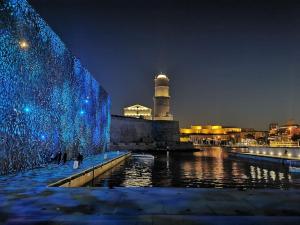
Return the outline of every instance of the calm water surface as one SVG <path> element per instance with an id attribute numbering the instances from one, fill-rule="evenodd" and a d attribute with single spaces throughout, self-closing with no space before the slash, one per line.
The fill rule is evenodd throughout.
<path id="1" fill-rule="evenodd" d="M 106 173 L 98 177 L 92 182 L 87 185 L 100 187 L 107 186 L 115 186 L 132 187 L 136 186 L 149 187 L 194 187 L 205 188 L 209 187 L 216 188 L 279 188 L 283 189 L 292 188 L 300 188 L 300 175 L 296 175 L 288 173 L 288 167 L 276 164 L 249 161 L 228 156 L 225 150 L 221 148 L 209 148 L 204 151 L 192 153 L 170 153 L 169 157 L 165 154 L 152 154 L 155 159 L 147 159 L 139 157 L 132 157 Z"/>

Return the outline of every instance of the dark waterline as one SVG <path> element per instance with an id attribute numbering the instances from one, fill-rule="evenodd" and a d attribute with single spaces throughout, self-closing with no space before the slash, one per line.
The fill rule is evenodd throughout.
<path id="1" fill-rule="evenodd" d="M 176 187 L 211 188 L 278 188 L 282 189 L 295 188 L 300 188 L 300 176 L 288 173 L 288 167 L 277 164 L 247 161 L 247 160 L 231 157 L 221 148 L 209 148 L 201 152 L 177 153 L 169 154 L 168 158 L 166 154 L 151 154 L 156 158 L 152 159 L 147 159 L 139 157 L 132 157 L 106 173 L 98 177 L 86 186 L 105 187 L 103 186 L 142 187 Z"/>

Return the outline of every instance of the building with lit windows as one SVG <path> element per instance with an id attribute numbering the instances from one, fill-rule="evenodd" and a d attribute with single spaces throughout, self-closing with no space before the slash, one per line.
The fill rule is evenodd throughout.
<path id="1" fill-rule="evenodd" d="M 299 145 L 299 140 L 297 140 L 300 136 L 300 125 L 293 122 L 294 121 L 290 121 L 286 124 L 281 126 L 272 126 L 270 125 L 269 135 L 268 139 L 271 147 L 298 147 Z"/>
<path id="2" fill-rule="evenodd" d="M 249 128 L 228 127 L 224 127 L 219 125 L 210 125 L 202 126 L 198 125 L 196 126 L 192 126 L 189 128 L 184 128 L 180 129 L 180 142 L 192 142 L 194 146 L 219 145 L 241 145 L 245 146 L 262 145 L 266 145 L 268 137 L 268 131 L 259 131 Z"/>
<path id="3" fill-rule="evenodd" d="M 123 111 L 123 115 L 127 117 L 141 118 L 151 120 L 152 118 L 152 109 L 138 104 L 130 106 L 124 108 Z"/>
<path id="4" fill-rule="evenodd" d="M 183 142 L 192 142 L 195 146 L 200 145 L 224 145 L 235 141 L 242 130 L 241 128 L 233 127 L 223 127 L 219 125 L 210 125 L 202 126 L 198 125 L 196 126 L 192 126 L 189 128 L 184 128 L 180 129 L 180 141 Z"/>

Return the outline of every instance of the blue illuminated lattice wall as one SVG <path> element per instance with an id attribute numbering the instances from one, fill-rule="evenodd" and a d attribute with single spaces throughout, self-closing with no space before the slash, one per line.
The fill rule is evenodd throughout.
<path id="1" fill-rule="evenodd" d="M 69 51 L 58 37 L 45 22 L 31 7 L 25 0 L 0 0 L 0 174 L 36 167 L 47 163 L 52 153 L 60 151 L 67 151 L 69 158 L 76 156 L 79 149 L 85 156 L 104 151 L 109 140 L 110 114 L 110 102 L 109 97 L 105 91 L 91 75 Z"/>

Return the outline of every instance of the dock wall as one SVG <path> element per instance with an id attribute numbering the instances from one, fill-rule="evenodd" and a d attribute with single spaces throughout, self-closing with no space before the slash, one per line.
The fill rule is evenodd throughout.
<path id="1" fill-rule="evenodd" d="M 127 153 L 118 157 L 90 168 L 79 173 L 73 175 L 64 179 L 58 181 L 47 186 L 52 187 L 80 187 L 87 183 L 91 181 L 96 177 L 102 174 L 108 170 L 111 169 L 126 159 L 131 156 L 131 153 Z"/>
<path id="2" fill-rule="evenodd" d="M 300 147 L 268 147 L 262 146 L 264 147 L 257 146 L 253 147 L 248 147 L 248 152 L 251 153 L 264 155 L 269 156 L 280 157 L 295 158 L 299 158 L 300 160 Z"/>

